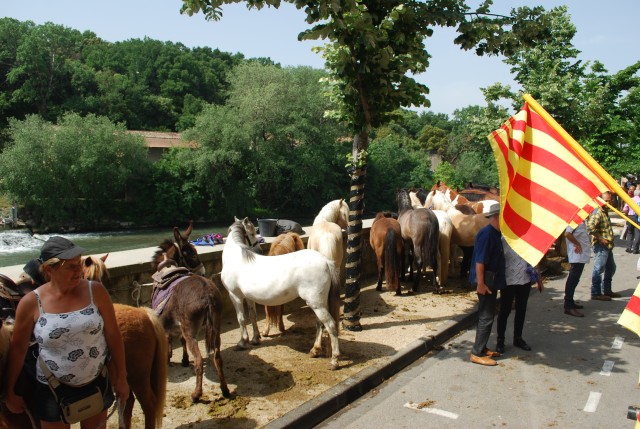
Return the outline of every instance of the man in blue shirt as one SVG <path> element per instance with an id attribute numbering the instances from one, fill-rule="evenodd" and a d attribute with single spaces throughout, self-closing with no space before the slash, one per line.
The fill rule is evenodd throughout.
<path id="1" fill-rule="evenodd" d="M 475 239 L 469 281 L 476 286 L 478 297 L 478 321 L 476 335 L 470 358 L 471 362 L 492 367 L 498 364 L 492 357 L 500 357 L 499 353 L 488 349 L 487 344 L 491 333 L 495 312 L 497 291 L 506 286 L 505 271 L 505 259 L 501 239 L 502 235 L 500 231 L 500 204 L 493 204 L 484 214 L 489 219 L 490 223 L 479 231 Z"/>

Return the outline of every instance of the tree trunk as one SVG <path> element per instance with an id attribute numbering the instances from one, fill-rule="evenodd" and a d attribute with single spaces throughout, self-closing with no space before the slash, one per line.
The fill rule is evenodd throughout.
<path id="1" fill-rule="evenodd" d="M 364 194 L 366 174 L 366 149 L 368 145 L 368 132 L 362 132 L 354 137 L 353 146 L 353 166 L 351 172 L 350 186 L 348 234 L 347 243 L 346 275 L 343 328 L 350 331 L 361 331 L 360 318 L 360 285 L 362 241 L 362 220 L 364 205 Z"/>

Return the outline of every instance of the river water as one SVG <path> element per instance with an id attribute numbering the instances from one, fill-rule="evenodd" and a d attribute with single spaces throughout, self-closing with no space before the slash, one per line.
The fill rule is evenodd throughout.
<path id="1" fill-rule="evenodd" d="M 87 249 L 87 254 L 101 254 L 118 251 L 157 246 L 165 239 L 173 239 L 172 229 L 139 230 L 127 230 L 116 232 L 79 233 L 59 234 L 37 234 L 31 235 L 27 229 L 5 230 L 0 229 L 0 267 L 25 264 L 29 260 L 39 256 L 39 250 L 44 242 L 51 236 L 60 235 Z M 228 225 L 224 226 L 212 226 L 194 229 L 190 237 L 195 240 L 207 234 L 218 233 L 226 237 Z M 148 256 L 151 260 L 152 253 Z"/>

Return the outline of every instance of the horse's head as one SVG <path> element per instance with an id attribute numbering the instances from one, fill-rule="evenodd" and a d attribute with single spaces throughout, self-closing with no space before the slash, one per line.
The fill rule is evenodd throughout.
<path id="1" fill-rule="evenodd" d="M 338 200 L 338 217 L 336 222 L 341 228 L 346 229 L 348 228 L 349 214 L 349 208 L 348 204 L 342 199 Z"/>
<path id="2" fill-rule="evenodd" d="M 412 206 L 410 196 L 408 190 L 404 189 L 398 189 L 396 193 L 397 203 L 398 207 L 398 211 L 400 214 L 405 211 L 412 210 Z"/>
<path id="3" fill-rule="evenodd" d="M 250 262 L 254 260 L 256 253 L 262 254 L 262 250 L 259 245 L 255 226 L 247 216 L 241 220 L 234 216 L 234 223 L 229 227 L 228 231 L 227 244 L 232 242 L 240 247 L 241 249 L 243 260 Z"/>
<path id="4" fill-rule="evenodd" d="M 105 263 L 109 253 L 99 258 L 92 256 L 83 257 L 82 263 L 83 279 L 100 281 L 105 287 L 109 288 L 111 287 L 110 276 Z"/>
<path id="5" fill-rule="evenodd" d="M 344 229 L 348 228 L 349 210 L 348 204 L 342 199 L 334 200 L 326 204 L 320 211 L 314 220 L 314 225 L 319 222 L 324 221 L 334 223 Z"/>
<path id="6" fill-rule="evenodd" d="M 205 275 L 205 270 L 194 245 L 189 242 L 189 237 L 192 231 L 193 223 L 191 220 L 189 226 L 185 232 L 182 234 L 176 226 L 173 230 L 174 234 L 174 241 L 167 239 L 162 242 L 152 258 L 152 265 L 154 269 L 158 269 L 158 265 L 165 260 L 170 259 L 174 260 L 179 266 L 184 267 L 193 273 L 201 275 Z"/>
<path id="7" fill-rule="evenodd" d="M 177 227 L 173 227 L 174 237 L 174 241 L 172 251 L 167 250 L 166 258 L 175 260 L 178 265 L 186 268 L 190 271 L 197 274 L 204 275 L 205 271 L 204 267 L 193 244 L 188 241 L 193 228 L 193 221 L 190 221 L 188 228 L 184 233 L 181 233 Z"/>
<path id="8" fill-rule="evenodd" d="M 257 233 L 255 225 L 251 222 L 248 216 L 241 220 L 234 216 L 234 222 L 229 229 L 228 235 L 231 236 L 232 234 L 232 228 L 234 229 L 235 233 L 234 237 L 236 242 L 246 245 L 254 249 L 258 248 L 258 242 Z"/>

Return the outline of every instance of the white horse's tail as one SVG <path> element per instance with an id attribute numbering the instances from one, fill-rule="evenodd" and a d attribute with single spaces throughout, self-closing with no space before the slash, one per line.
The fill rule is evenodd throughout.
<path id="1" fill-rule="evenodd" d="M 329 268 L 331 277 L 331 286 L 329 291 L 328 304 L 328 308 L 331 315 L 335 322 L 337 332 L 339 332 L 340 310 L 341 305 L 340 296 L 340 289 L 341 285 L 340 270 L 336 266 L 334 262 L 330 260 L 327 260 L 327 264 Z"/>

